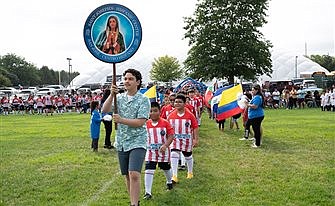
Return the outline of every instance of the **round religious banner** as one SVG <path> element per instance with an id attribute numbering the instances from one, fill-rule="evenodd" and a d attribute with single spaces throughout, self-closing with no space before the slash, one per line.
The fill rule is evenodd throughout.
<path id="1" fill-rule="evenodd" d="M 88 17 L 85 23 L 83 34 L 85 43 L 88 49 L 93 56 L 102 61 L 109 63 L 118 63 L 126 60 L 133 56 L 139 48 L 142 38 L 142 30 L 141 25 L 136 15 L 129 9 L 123 5 L 115 4 L 106 4 L 95 9 Z"/>

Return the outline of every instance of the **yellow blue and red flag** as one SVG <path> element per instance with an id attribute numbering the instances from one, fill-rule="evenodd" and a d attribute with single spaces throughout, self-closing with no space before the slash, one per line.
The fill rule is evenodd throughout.
<path id="1" fill-rule="evenodd" d="M 242 112 L 243 108 L 239 106 L 239 102 L 243 93 L 241 84 L 235 86 L 228 89 L 222 91 L 221 96 L 221 98 L 218 105 L 217 111 L 217 115 L 216 120 L 221 120 L 226 119 Z"/>

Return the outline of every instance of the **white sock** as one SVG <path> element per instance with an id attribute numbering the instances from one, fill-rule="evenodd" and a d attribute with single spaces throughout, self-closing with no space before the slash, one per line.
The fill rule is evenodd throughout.
<path id="1" fill-rule="evenodd" d="M 185 166 L 185 157 L 182 152 L 181 154 L 180 152 L 181 166 Z"/>
<path id="2" fill-rule="evenodd" d="M 188 157 L 185 157 L 185 158 L 187 165 L 188 173 L 193 173 L 193 156 L 192 155 Z"/>
<path id="3" fill-rule="evenodd" d="M 154 174 L 155 170 L 145 170 L 145 192 L 151 195 L 152 186 L 153 182 Z"/>
<path id="4" fill-rule="evenodd" d="M 172 172 L 173 176 L 177 176 L 178 167 L 179 153 L 180 152 L 172 151 L 171 154 L 171 164 Z"/>
<path id="5" fill-rule="evenodd" d="M 171 184 L 172 182 L 172 170 L 170 169 L 168 170 L 164 170 L 164 172 L 167 182 L 167 184 Z"/>

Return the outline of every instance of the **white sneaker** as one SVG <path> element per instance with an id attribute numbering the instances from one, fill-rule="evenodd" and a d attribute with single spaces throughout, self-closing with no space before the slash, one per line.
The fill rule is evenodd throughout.
<path id="1" fill-rule="evenodd" d="M 261 147 L 256 145 L 256 144 L 254 144 L 250 147 L 254 148 L 258 148 Z"/>
<path id="2" fill-rule="evenodd" d="M 246 140 L 250 140 L 246 138 L 241 138 L 239 140 L 243 141 Z"/>

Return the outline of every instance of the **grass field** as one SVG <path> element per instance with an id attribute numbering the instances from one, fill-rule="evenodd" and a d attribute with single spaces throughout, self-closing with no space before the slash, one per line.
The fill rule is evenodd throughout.
<path id="1" fill-rule="evenodd" d="M 322 112 L 316 109 L 307 109 L 303 110 L 266 110 L 266 116 L 263 123 L 264 135 L 262 147 L 257 149 L 250 148 L 251 141 L 238 141 L 244 131 L 229 130 L 227 122 L 224 134 L 218 130 L 215 123 L 205 115 L 200 130 L 200 146 L 194 150 L 195 163 L 194 168 L 194 179 L 186 180 L 186 171 L 179 172 L 180 183 L 171 191 L 165 191 L 165 179 L 162 171 L 156 171 L 153 188 L 153 199 L 149 201 L 141 200 L 141 205 L 177 205 L 190 206 L 197 205 L 201 206 L 208 205 L 335 205 L 335 113 L 329 112 Z M 93 153 L 90 149 L 91 140 L 89 136 L 89 115 L 69 114 L 49 116 L 0 116 L 1 188 L 1 194 L 0 205 L 130 205 L 124 183 L 124 179 L 120 174 L 115 150 L 108 150 L 103 148 L 103 126 L 101 130 L 100 147 L 98 153 Z M 142 186 L 142 196 L 144 191 Z"/>

